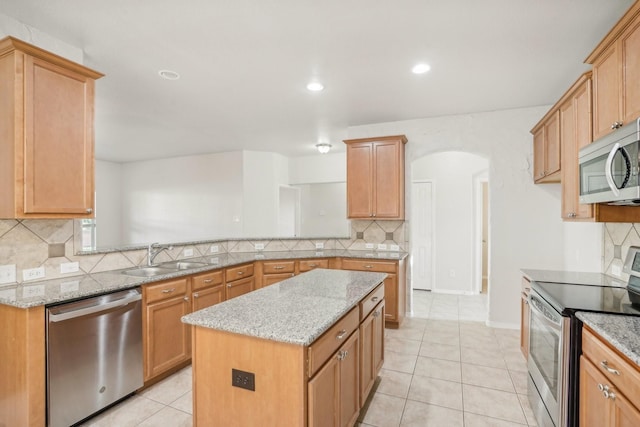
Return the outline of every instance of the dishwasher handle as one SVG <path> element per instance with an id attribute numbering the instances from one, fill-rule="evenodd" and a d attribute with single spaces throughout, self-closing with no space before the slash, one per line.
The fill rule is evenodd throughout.
<path id="1" fill-rule="evenodd" d="M 141 294 L 136 292 L 134 295 L 128 295 L 123 298 L 103 304 L 99 304 L 92 306 L 57 314 L 49 313 L 49 322 L 58 322 L 105 311 L 122 306 L 125 306 L 133 302 L 140 301 L 142 297 Z"/>

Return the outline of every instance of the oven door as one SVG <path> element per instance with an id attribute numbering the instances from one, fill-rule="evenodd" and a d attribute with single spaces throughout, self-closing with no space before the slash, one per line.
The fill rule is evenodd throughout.
<path id="1" fill-rule="evenodd" d="M 548 416 L 556 427 L 560 427 L 561 411 L 563 400 L 563 371 L 563 328 L 564 322 L 562 316 L 549 305 L 537 294 L 533 290 L 529 296 L 531 313 L 530 322 L 530 345 L 528 363 L 529 374 L 535 386 L 538 396 L 529 396 L 535 400 L 539 399 L 543 403 L 548 415 L 544 413 L 544 409 L 539 404 L 532 406 L 541 408 L 537 417 L 540 425 L 550 425 L 545 420 Z"/>

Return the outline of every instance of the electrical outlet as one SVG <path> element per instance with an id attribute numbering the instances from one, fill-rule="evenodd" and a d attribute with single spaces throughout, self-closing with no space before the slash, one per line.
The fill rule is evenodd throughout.
<path id="1" fill-rule="evenodd" d="M 210 249 L 210 252 L 213 253 L 218 253 L 219 251 L 219 246 L 217 245 L 212 245 Z"/>
<path id="2" fill-rule="evenodd" d="M 324 249 L 324 243 L 320 242 L 316 242 L 315 244 L 315 248 L 316 250 L 320 250 Z"/>
<path id="3" fill-rule="evenodd" d="M 60 266 L 60 272 L 61 274 L 77 272 L 79 271 L 79 262 L 71 262 L 67 263 L 61 263 Z"/>
<path id="4" fill-rule="evenodd" d="M 382 251 L 386 251 L 387 249 L 387 245 L 385 244 L 378 244 L 377 250 Z"/>
<path id="5" fill-rule="evenodd" d="M 64 282 L 60 284 L 60 292 L 63 293 L 75 292 L 79 290 L 79 281 L 71 281 L 67 282 Z"/>
<path id="6" fill-rule="evenodd" d="M 33 286 L 24 286 L 23 289 L 23 298 L 42 296 L 45 294 L 45 289 L 44 285 L 37 285 Z"/>
<path id="7" fill-rule="evenodd" d="M 0 266 L 0 284 L 3 284 L 16 282 L 16 264 L 9 264 Z"/>
<path id="8" fill-rule="evenodd" d="M 366 249 L 374 249 L 374 244 L 372 243 L 366 243 L 365 246 Z"/>
<path id="9" fill-rule="evenodd" d="M 612 265 L 611 273 L 615 276 L 621 277 L 621 267 L 618 265 Z"/>
<path id="10" fill-rule="evenodd" d="M 185 257 L 189 257 L 193 256 L 193 252 L 194 253 L 192 248 L 186 248 L 188 249 L 184 249 L 183 254 Z"/>
<path id="11" fill-rule="evenodd" d="M 390 251 L 398 252 L 400 249 L 399 245 L 390 245 Z"/>
<path id="12" fill-rule="evenodd" d="M 33 280 L 46 277 L 45 276 L 45 271 L 44 267 L 37 267 L 39 268 L 26 269 L 22 270 L 23 280 L 24 281 Z"/>
<path id="13" fill-rule="evenodd" d="M 456 271 L 454 269 L 450 269 L 449 274 L 450 277 L 453 278 L 456 276 Z"/>
<path id="14" fill-rule="evenodd" d="M 264 244 L 262 243 L 257 243 L 253 246 L 256 248 L 254 249 L 258 251 L 260 250 L 264 250 Z"/>
<path id="15" fill-rule="evenodd" d="M 232 369 L 232 386 L 241 388 L 252 391 L 255 391 L 255 373 L 247 372 L 235 369 Z"/>

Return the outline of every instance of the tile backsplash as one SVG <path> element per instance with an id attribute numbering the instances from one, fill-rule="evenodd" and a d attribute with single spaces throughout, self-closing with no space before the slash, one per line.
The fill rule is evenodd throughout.
<path id="1" fill-rule="evenodd" d="M 613 271 L 618 269 L 621 271 L 628 251 L 630 246 L 640 246 L 640 223 L 606 223 L 603 229 L 603 248 L 602 271 L 606 274 L 616 276 Z M 628 280 L 628 274 L 622 272 L 621 276 L 624 280 Z"/>
<path id="2" fill-rule="evenodd" d="M 51 279 L 132 267 L 146 263 L 146 249 L 117 250 L 76 256 L 74 233 L 76 227 L 75 237 L 79 235 L 79 224 L 73 220 L 0 220 L 0 266 L 11 264 L 16 265 L 16 282 L 23 283 L 22 270 L 44 266 L 46 279 Z M 375 251 L 380 243 L 386 245 L 386 250 L 390 250 L 392 245 L 397 245 L 402 252 L 408 249 L 408 223 L 404 221 L 384 221 L 352 220 L 350 238 L 340 239 L 320 239 L 298 238 L 274 239 L 229 239 L 174 245 L 172 250 L 164 251 L 157 256 L 156 261 L 161 262 L 191 257 L 199 257 L 212 254 L 211 247 L 216 245 L 219 253 L 254 252 L 256 243 L 265 245 L 263 251 L 316 250 L 316 243 L 322 243 L 325 249 L 371 250 L 366 244 L 372 244 Z M 80 272 L 60 274 L 60 264 L 78 261 Z M 192 256 L 184 256 L 184 249 L 193 249 Z M 64 247 L 64 256 L 57 256 L 61 251 Z"/>

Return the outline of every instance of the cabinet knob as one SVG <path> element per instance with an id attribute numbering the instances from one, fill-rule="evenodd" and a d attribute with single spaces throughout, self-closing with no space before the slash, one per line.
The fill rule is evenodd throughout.
<path id="1" fill-rule="evenodd" d="M 189 300 L 189 298 L 185 296 L 183 299 L 183 300 L 188 302 Z"/>
<path id="2" fill-rule="evenodd" d="M 230 288 L 232 287 L 232 284 L 227 284 L 227 287 Z"/>
<path id="3" fill-rule="evenodd" d="M 91 208 L 87 208 L 86 211 L 87 214 L 91 214 L 93 211 L 93 209 Z"/>
<path id="4" fill-rule="evenodd" d="M 615 121 L 611 126 L 611 129 L 617 129 L 623 126 L 623 122 L 619 121 Z"/>
<path id="5" fill-rule="evenodd" d="M 577 214 L 572 212 L 567 214 L 568 218 L 574 218 L 578 215 Z"/>
<path id="6" fill-rule="evenodd" d="M 336 337 L 337 340 L 341 340 L 345 337 L 346 333 L 346 330 L 342 329 L 344 330 L 339 331 L 338 335 Z"/>
<path id="7" fill-rule="evenodd" d="M 376 217 L 376 214 L 375 213 L 371 216 Z"/>
<path id="8" fill-rule="evenodd" d="M 380 315 L 380 311 L 378 310 L 373 313 L 373 317 L 378 317 Z"/>
<path id="9" fill-rule="evenodd" d="M 377 297 L 372 297 L 371 300 L 373 303 L 377 302 L 379 298 Z"/>
<path id="10" fill-rule="evenodd" d="M 193 294 L 194 298 L 198 298 L 199 296 L 199 294 L 197 293 L 195 293 Z"/>

